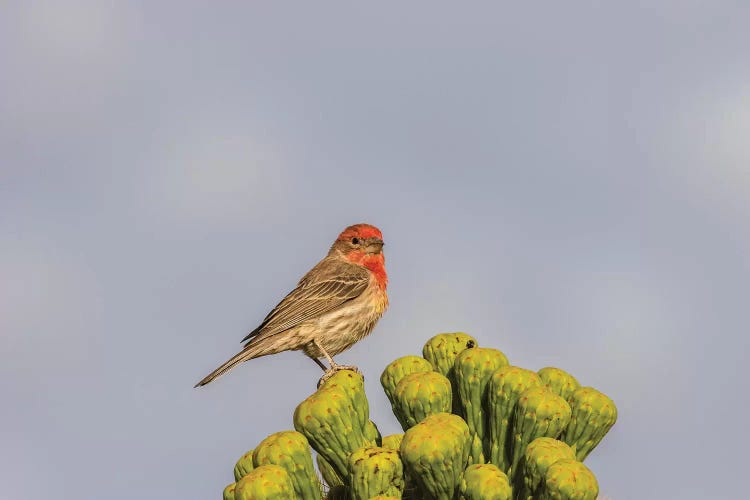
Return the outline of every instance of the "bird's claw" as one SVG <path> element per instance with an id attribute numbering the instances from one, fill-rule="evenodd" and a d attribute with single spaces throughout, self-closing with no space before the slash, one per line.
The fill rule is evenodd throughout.
<path id="1" fill-rule="evenodd" d="M 353 371 L 361 375 L 362 374 L 361 370 L 357 367 L 352 365 L 341 365 L 335 364 L 329 368 L 319 380 L 317 386 L 319 388 L 331 377 L 337 372 L 342 370 L 346 370 Z"/>

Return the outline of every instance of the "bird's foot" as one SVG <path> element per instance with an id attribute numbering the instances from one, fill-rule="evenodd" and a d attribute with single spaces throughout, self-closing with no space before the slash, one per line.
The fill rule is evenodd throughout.
<path id="1" fill-rule="evenodd" d="M 348 370 L 356 372 L 354 373 L 363 374 L 356 366 L 350 365 L 343 365 L 333 364 L 324 374 L 319 381 L 317 387 L 319 388 L 331 377 L 337 372 L 343 370 Z"/>

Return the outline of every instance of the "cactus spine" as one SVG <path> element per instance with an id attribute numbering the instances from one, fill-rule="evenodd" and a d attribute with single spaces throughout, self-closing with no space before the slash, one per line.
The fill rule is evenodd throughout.
<path id="1" fill-rule="evenodd" d="M 613 401 L 606 395 L 591 387 L 583 387 L 576 390 L 572 395 L 569 400 L 572 411 L 572 416 L 570 424 L 563 434 L 562 440 L 575 448 L 578 461 L 583 461 L 588 455 L 599 443 L 617 420 L 617 409 Z"/>

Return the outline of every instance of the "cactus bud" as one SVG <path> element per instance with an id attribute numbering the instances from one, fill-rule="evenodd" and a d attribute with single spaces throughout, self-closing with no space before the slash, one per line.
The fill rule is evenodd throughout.
<path id="1" fill-rule="evenodd" d="M 481 463 L 490 456 L 490 441 L 485 429 L 488 425 L 488 413 L 483 410 L 486 400 L 486 389 L 490 376 L 498 369 L 508 365 L 507 357 L 497 349 L 477 347 L 473 349 L 466 349 L 458 354 L 454 363 L 454 370 L 460 402 L 461 415 L 466 421 L 474 440 L 479 440 L 479 446 L 475 442 L 472 447 L 472 463 Z"/>
<path id="2" fill-rule="evenodd" d="M 514 366 L 506 366 L 497 370 L 491 375 L 487 387 L 487 400 L 486 407 L 489 417 L 490 456 L 488 460 L 507 473 L 511 462 L 512 442 L 510 432 L 510 423 L 519 395 L 528 388 L 541 385 L 541 380 L 535 372 Z"/>
<path id="3" fill-rule="evenodd" d="M 459 500 L 512 500 L 512 490 L 507 476 L 497 466 L 490 464 L 475 464 L 469 466 L 465 471 L 461 480 L 459 491 Z"/>
<path id="4" fill-rule="evenodd" d="M 296 431 L 283 431 L 272 434 L 264 439 L 255 449 L 253 456 L 253 463 L 255 467 L 271 464 L 283 467 L 289 475 L 294 487 L 297 498 L 301 500 L 319 500 L 321 495 L 320 485 L 313 464 L 308 441 L 305 436 Z"/>
<path id="5" fill-rule="evenodd" d="M 543 490 L 541 498 L 545 500 L 595 500 L 599 492 L 598 483 L 593 473 L 582 463 L 572 459 L 563 459 L 552 464 L 547 470 L 545 476 Z"/>
<path id="6" fill-rule="evenodd" d="M 544 386 L 536 386 L 528 389 L 520 394 L 514 413 L 512 428 L 513 442 L 511 470 L 515 476 L 518 472 L 518 464 L 530 442 L 539 437 L 548 437 L 557 438 L 568 425 L 571 417 L 571 409 L 567 402 L 548 388 Z"/>
<path id="7" fill-rule="evenodd" d="M 523 462 L 519 467 L 519 473 L 522 472 L 523 480 L 516 483 L 516 487 L 519 491 L 519 498 L 523 500 L 539 498 L 541 494 L 541 490 L 547 470 L 555 462 L 565 459 L 575 459 L 575 451 L 564 442 L 548 437 L 541 437 L 535 439 L 528 445 L 524 454 Z"/>
<path id="8" fill-rule="evenodd" d="M 541 369 L 537 372 L 544 384 L 548 387 L 555 393 L 567 401 L 576 389 L 580 388 L 580 384 L 574 376 L 561 369 L 553 367 L 546 367 Z"/>
<path id="9" fill-rule="evenodd" d="M 412 373 L 433 371 L 432 363 L 421 357 L 412 355 L 408 355 L 399 358 L 390 363 L 381 374 L 380 381 L 383 388 L 388 398 L 392 405 L 394 404 L 393 394 L 397 385 L 403 377 Z"/>
<path id="10" fill-rule="evenodd" d="M 452 390 L 451 385 L 447 378 L 439 373 L 431 371 L 429 372 L 417 372 L 406 376 L 399 382 L 393 395 L 395 403 L 393 411 L 405 431 L 430 415 L 443 412 L 451 412 Z"/>
<path id="11" fill-rule="evenodd" d="M 401 497 L 405 486 L 403 466 L 397 451 L 379 447 L 363 447 L 351 454 L 349 458 L 351 492 L 352 500 L 369 500 L 372 496 L 383 495 Z"/>
<path id="12" fill-rule="evenodd" d="M 263 465 L 254 469 L 236 484 L 235 493 L 235 500 L 271 500 L 283 498 L 294 498 L 294 489 L 291 478 L 285 469 L 276 465 Z"/>
<path id="13" fill-rule="evenodd" d="M 569 400 L 572 411 L 572 416 L 569 426 L 564 431 L 561 439 L 575 448 L 578 461 L 583 461 L 599 443 L 617 420 L 617 409 L 613 401 L 606 395 L 591 387 L 583 387 L 576 390 L 572 395 Z"/>
<path id="14" fill-rule="evenodd" d="M 470 442 L 471 441 L 467 424 L 458 416 L 446 413 L 441 413 L 428 417 L 406 431 L 400 449 L 400 455 L 409 475 L 420 485 L 427 497 L 439 500 L 452 500 L 468 461 Z"/>
<path id="15" fill-rule="evenodd" d="M 234 467 L 234 476 L 236 482 L 253 470 L 254 467 L 253 462 L 253 456 L 254 450 L 250 450 L 240 457 L 236 463 Z"/>
<path id="16" fill-rule="evenodd" d="M 402 432 L 401 434 L 394 434 L 386 436 L 382 438 L 382 447 L 398 451 L 404 436 Z"/>
<path id="17" fill-rule="evenodd" d="M 368 420 L 368 421 L 364 428 L 363 433 L 366 439 L 366 444 L 369 446 L 381 446 L 382 442 L 382 437 L 380 432 L 376 424 L 372 420 Z"/>
<path id="18" fill-rule="evenodd" d="M 452 386 L 453 394 L 452 412 L 456 414 L 460 414 L 460 398 L 458 392 L 458 386 L 455 378 L 454 365 L 456 356 L 465 349 L 473 348 L 478 346 L 477 340 L 465 333 L 460 332 L 439 334 L 429 339 L 423 348 L 423 357 L 431 363 L 435 370 L 448 378 Z"/>
<path id="19" fill-rule="evenodd" d="M 223 496 L 223 500 L 235 500 L 235 491 L 236 483 L 232 483 L 228 485 L 227 485 L 223 491 L 222 498 Z"/>

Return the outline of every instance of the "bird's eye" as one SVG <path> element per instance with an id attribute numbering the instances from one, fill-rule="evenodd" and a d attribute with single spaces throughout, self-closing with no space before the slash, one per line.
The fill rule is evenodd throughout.
<path id="1" fill-rule="evenodd" d="M 361 242 L 360 241 L 357 237 L 355 237 L 351 239 L 351 243 L 355 245 L 357 245 Z"/>

